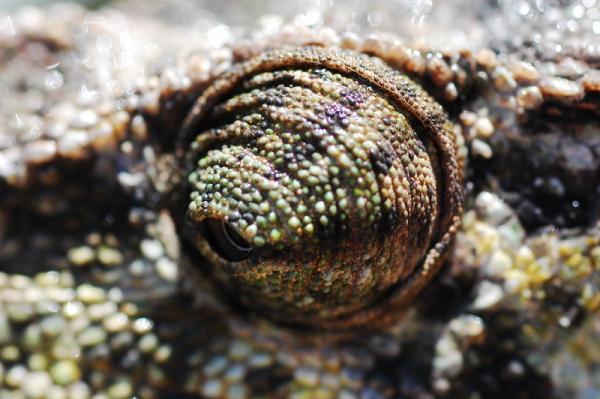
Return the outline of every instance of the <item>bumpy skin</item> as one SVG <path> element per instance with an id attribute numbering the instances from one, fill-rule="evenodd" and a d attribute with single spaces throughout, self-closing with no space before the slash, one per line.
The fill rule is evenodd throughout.
<path id="1" fill-rule="evenodd" d="M 4 93 L 0 124 L 0 362 L 1 394 L 10 397 L 171 397 L 442 398 L 479 397 L 594 397 L 598 395 L 598 326 L 600 247 L 597 192 L 600 173 L 598 50 L 595 2 L 585 1 L 567 6 L 527 4 L 529 13 L 541 6 L 540 39 L 492 42 L 486 47 L 436 52 L 421 43 L 410 46 L 408 35 L 359 36 L 339 33 L 332 28 L 306 29 L 300 25 L 264 28 L 250 39 L 192 49 L 171 65 L 124 33 L 127 20 L 163 45 L 186 46 L 188 36 L 152 20 L 105 11 L 88 12 L 69 5 L 43 11 L 28 9 L 4 21 L 0 44 L 1 80 Z M 377 317 L 332 323 L 327 333 L 311 326 L 326 327 L 332 302 L 317 308 L 296 303 L 296 291 L 286 298 L 246 287 L 257 277 L 251 273 L 231 283 L 231 274 L 218 275 L 218 256 L 197 233 L 204 218 L 230 217 L 214 190 L 205 187 L 223 179 L 213 166 L 222 161 L 240 180 L 257 178 L 243 172 L 278 160 L 261 151 L 267 136 L 235 139 L 246 131 L 265 130 L 258 117 L 295 105 L 304 121 L 319 101 L 332 105 L 331 96 L 311 97 L 330 82 L 363 93 L 374 115 L 358 115 L 356 126 L 365 126 L 357 136 L 382 133 L 368 124 L 385 115 L 398 119 L 401 136 L 422 133 L 409 147 L 431 161 L 424 173 L 434 180 L 430 220 L 442 227 L 427 230 L 425 250 L 443 253 L 450 249 L 442 231 L 455 232 L 462 191 L 455 187 L 466 157 L 466 206 L 450 257 L 437 279 L 416 277 L 415 290 L 393 283 L 393 288 L 412 299 L 423 283 L 430 283 L 409 307 L 408 297 L 398 301 L 404 318 L 365 288 Z M 275 250 L 288 250 L 274 258 L 284 267 L 294 263 L 295 251 L 323 254 L 328 231 L 300 217 L 280 234 L 257 223 L 257 230 L 236 225 L 245 240 L 262 235 Z M 374 236 L 369 230 L 378 213 L 356 214 L 357 225 L 342 241 L 379 245 L 393 235 Z M 394 93 L 393 80 L 418 91 L 409 78 L 422 86 L 441 106 L 420 93 L 415 107 L 410 95 Z M 364 307 L 363 292 L 347 292 L 343 283 L 338 305 Z M 305 212 L 311 219 L 328 199 L 326 183 Z M 279 77 L 310 85 L 311 93 L 273 84 Z M 370 327 L 340 338 L 331 335 L 348 324 Z M 236 151 L 245 151 L 251 162 L 234 168 L 231 162 Z M 301 321 L 302 326 L 284 326 L 271 320 L 284 307 L 283 321 Z M 273 258 L 273 254 L 254 254 L 258 267 Z M 393 76 L 378 80 L 368 73 L 375 68 Z M 249 225 L 263 212 L 259 205 L 245 222 Z M 427 260 L 402 272 L 427 270 Z M 254 104 L 266 99 L 274 108 L 263 110 Z M 232 92 L 226 86 L 243 79 L 242 88 Z M 344 126 L 334 111 L 331 126 Z M 328 220 L 344 225 L 329 209 Z M 526 37 L 526 28 L 509 36 Z M 250 195 L 249 206 L 261 201 Z M 350 178 L 339 182 L 354 188 Z M 358 204 L 359 192 L 349 202 Z M 354 258 L 345 251 L 336 256 Z"/>
<path id="2" fill-rule="evenodd" d="M 282 321 L 301 323 L 312 328 L 345 329 L 367 326 L 372 329 L 392 320 L 438 271 L 458 229 L 463 199 L 462 166 L 457 155 L 458 142 L 442 108 L 406 77 L 358 53 L 306 46 L 298 49 L 267 52 L 229 71 L 201 95 L 184 124 L 180 146 L 192 148 L 192 157 L 200 158 L 190 178 L 192 189 L 189 217 L 199 226 L 208 219 L 226 222 L 257 250 L 244 261 L 229 262 L 214 251 L 200 232 L 198 246 L 222 281 L 239 300 Z M 208 120 L 226 120 L 225 125 L 198 135 L 193 146 L 186 137 Z M 230 100 L 222 100 L 241 85 L 243 92 Z"/>

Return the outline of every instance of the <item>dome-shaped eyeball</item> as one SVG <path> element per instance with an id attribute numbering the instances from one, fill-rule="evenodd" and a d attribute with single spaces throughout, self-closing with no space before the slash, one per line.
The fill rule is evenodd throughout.
<path id="1" fill-rule="evenodd" d="M 271 51 L 236 65 L 205 90 L 190 113 L 177 141 L 186 155 L 190 194 L 187 216 L 193 226 L 200 227 L 194 237 L 194 246 L 208 262 L 205 271 L 224 293 L 259 313 L 283 323 L 330 330 L 364 329 L 391 322 L 428 283 L 443 264 L 459 226 L 463 199 L 463 177 L 457 137 L 441 106 L 413 81 L 375 59 L 350 51 L 312 47 Z"/>
<path id="2" fill-rule="evenodd" d="M 232 262 L 238 262 L 249 258 L 252 252 L 252 248 L 230 224 L 224 221 L 213 218 L 209 218 L 203 221 L 201 228 L 201 233 L 214 251 L 221 257 L 226 260 Z"/>

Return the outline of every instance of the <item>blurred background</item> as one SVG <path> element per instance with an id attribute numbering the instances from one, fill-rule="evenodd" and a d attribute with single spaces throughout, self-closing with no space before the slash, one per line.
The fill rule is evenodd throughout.
<path id="1" fill-rule="evenodd" d="M 6 11 L 13 10 L 22 6 L 27 5 L 38 5 L 49 4 L 59 2 L 59 0 L 0 0 L 0 10 Z M 71 0 L 71 2 L 75 2 L 86 6 L 91 8 L 95 8 L 110 2 L 110 0 Z"/>
<path id="2" fill-rule="evenodd" d="M 457 43 L 465 44 L 467 37 L 470 44 L 475 47 L 482 41 L 487 30 L 481 23 L 481 15 L 488 15 L 496 11 L 496 2 L 510 5 L 515 1 L 529 1 L 525 0 L 502 0 L 475 2 L 467 0 L 278 0 L 70 0 L 92 9 L 110 5 L 125 15 L 157 21 L 179 30 L 191 29 L 193 37 L 198 39 L 215 27 L 226 31 L 234 37 L 249 31 L 258 26 L 277 26 L 284 21 L 290 21 L 297 25 L 308 26 L 312 28 L 327 25 L 339 31 L 348 31 L 364 34 L 380 31 L 393 32 L 405 38 L 427 38 L 431 44 L 442 43 L 445 47 Z M 28 5 L 52 5 L 61 0 L 0 0 L 0 15 L 13 12 L 20 7 Z"/>

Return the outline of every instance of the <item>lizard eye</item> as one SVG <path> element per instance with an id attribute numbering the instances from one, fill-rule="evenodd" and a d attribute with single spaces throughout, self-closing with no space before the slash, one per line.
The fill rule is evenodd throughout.
<path id="1" fill-rule="evenodd" d="M 203 230 L 204 236 L 213 249 L 223 258 L 231 262 L 238 262 L 247 259 L 252 252 L 252 248 L 230 224 L 224 221 L 210 218 L 204 221 L 204 228 Z"/>
<path id="2" fill-rule="evenodd" d="M 194 244 L 210 264 L 208 272 L 232 297 L 278 321 L 333 329 L 361 327 L 387 321 L 428 283 L 443 262 L 458 226 L 462 204 L 462 174 L 455 136 L 441 107 L 412 81 L 370 57 L 340 50 L 306 47 L 294 50 L 276 50 L 234 66 L 203 92 L 186 120 L 178 141 L 188 160 L 190 199 L 187 215 L 196 231 Z"/>

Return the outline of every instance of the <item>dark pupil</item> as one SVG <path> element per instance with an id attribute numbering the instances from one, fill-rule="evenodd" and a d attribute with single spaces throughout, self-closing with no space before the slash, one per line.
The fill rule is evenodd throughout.
<path id="1" fill-rule="evenodd" d="M 248 258 L 251 254 L 252 250 L 248 243 L 227 223 L 221 220 L 211 218 L 204 221 L 204 234 L 206 239 L 213 249 L 216 252 L 223 258 L 231 262 L 240 261 Z"/>

